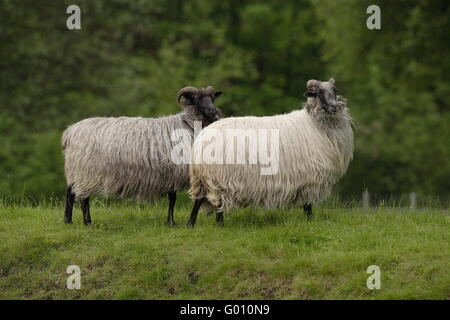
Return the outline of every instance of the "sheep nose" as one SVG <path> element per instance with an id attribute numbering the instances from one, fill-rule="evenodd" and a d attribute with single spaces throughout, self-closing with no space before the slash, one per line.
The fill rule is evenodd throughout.
<path id="1" fill-rule="evenodd" d="M 218 109 L 213 105 L 210 105 L 209 108 L 208 116 L 212 118 L 215 118 L 216 120 L 220 118 L 220 113 Z"/>
<path id="2" fill-rule="evenodd" d="M 327 107 L 328 111 L 328 112 L 333 113 L 335 113 L 337 110 L 337 104 L 335 103 L 330 103 L 328 109 Z"/>

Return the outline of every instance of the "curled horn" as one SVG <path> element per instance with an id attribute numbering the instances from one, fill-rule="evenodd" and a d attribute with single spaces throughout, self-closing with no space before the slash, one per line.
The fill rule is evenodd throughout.
<path id="1" fill-rule="evenodd" d="M 306 86 L 308 90 L 312 89 L 314 87 L 318 87 L 321 83 L 321 81 L 316 80 L 312 79 L 307 82 Z"/>
<path id="2" fill-rule="evenodd" d="M 194 87 L 190 86 L 188 86 L 179 90 L 178 94 L 177 95 L 177 102 L 180 103 L 180 100 L 183 95 L 187 93 L 189 93 L 196 94 L 198 91 L 198 89 Z"/>

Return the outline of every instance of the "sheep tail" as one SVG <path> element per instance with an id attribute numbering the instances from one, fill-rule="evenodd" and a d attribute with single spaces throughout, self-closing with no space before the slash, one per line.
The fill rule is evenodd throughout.
<path id="1" fill-rule="evenodd" d="M 201 211 L 206 212 L 207 216 L 212 214 L 221 208 L 220 202 L 215 201 L 211 201 L 211 193 L 206 189 L 205 185 L 199 175 L 191 175 L 191 186 L 188 192 L 193 200 L 194 199 L 206 198 L 202 206 Z"/>

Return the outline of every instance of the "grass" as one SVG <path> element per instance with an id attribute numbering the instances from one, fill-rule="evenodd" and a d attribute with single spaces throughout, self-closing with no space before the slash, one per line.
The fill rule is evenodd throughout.
<path id="1" fill-rule="evenodd" d="M 375 208 L 365 212 L 357 208 L 346 208 L 335 205 L 315 208 L 313 221 L 308 222 L 300 209 L 263 211 L 259 209 L 245 209 L 225 215 L 225 228 L 215 227 L 214 217 L 200 214 L 195 229 L 185 227 L 191 203 L 183 201 L 177 204 L 175 213 L 177 228 L 165 227 L 166 200 L 156 204 L 116 203 L 106 204 L 95 200 L 92 207 L 93 226 L 89 227 L 82 226 L 80 209 L 75 208 L 73 225 L 64 225 L 62 204 L 18 205 L 0 203 L 0 299 L 450 299 L 450 218 L 447 211 L 440 209 L 429 209 Z M 66 290 L 67 270 L 68 265 L 79 265 L 82 273 L 80 290 Z M 381 270 L 381 290 L 369 290 L 365 283 L 370 275 L 365 272 L 369 265 L 378 265 Z"/>

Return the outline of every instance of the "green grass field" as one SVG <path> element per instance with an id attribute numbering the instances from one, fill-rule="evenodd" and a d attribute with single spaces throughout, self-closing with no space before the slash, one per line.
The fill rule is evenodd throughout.
<path id="1" fill-rule="evenodd" d="M 82 223 L 80 210 L 76 206 L 73 225 L 64 225 L 62 205 L 0 205 L 0 299 L 450 299 L 450 217 L 448 211 L 441 209 L 429 209 L 375 208 L 365 212 L 360 209 L 342 208 L 336 205 L 316 207 L 313 220 L 308 223 L 302 210 L 265 211 L 258 209 L 245 209 L 225 215 L 225 228 L 217 228 L 213 217 L 200 213 L 195 230 L 185 227 L 191 203 L 183 201 L 177 204 L 175 214 L 178 226 L 170 229 L 164 225 L 166 214 L 166 201 L 147 205 L 128 202 L 107 205 L 95 200 L 92 207 L 93 226 L 85 227 Z M 68 265 L 79 265 L 82 273 L 80 290 L 67 290 L 66 285 Z M 381 290 L 369 290 L 365 284 L 370 275 L 365 272 L 369 265 L 378 265 L 381 270 Z"/>

